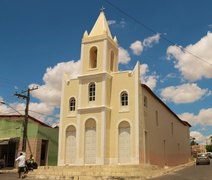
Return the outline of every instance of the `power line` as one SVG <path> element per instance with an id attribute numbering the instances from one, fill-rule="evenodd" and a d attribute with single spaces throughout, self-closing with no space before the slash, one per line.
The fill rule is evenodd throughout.
<path id="1" fill-rule="evenodd" d="M 149 31 L 155 34 L 159 33 L 153 29 L 142 22 L 126 12 L 112 3 L 107 0 L 102 0 L 104 1 L 111 6 L 123 14 L 127 17 L 131 19 L 138 24 L 142 26 Z M 195 57 L 195 60 L 198 60 L 208 64 L 208 65 L 212 65 L 212 63 L 209 62 L 205 59 L 193 53 L 178 45 L 173 41 L 172 41 L 164 36 L 162 35 L 160 35 L 161 38 L 166 41 L 170 44 L 177 47 L 184 52 L 185 52 Z"/>
<path id="2" fill-rule="evenodd" d="M 57 116 L 51 115 L 46 114 L 38 112 L 36 111 L 30 110 L 28 111 L 32 112 L 45 116 L 49 117 L 58 118 Z"/>

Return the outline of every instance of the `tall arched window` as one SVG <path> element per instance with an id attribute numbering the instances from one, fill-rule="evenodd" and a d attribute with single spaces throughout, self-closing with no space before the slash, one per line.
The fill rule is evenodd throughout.
<path id="1" fill-rule="evenodd" d="M 76 103 L 76 101 L 74 97 L 71 97 L 69 101 L 69 106 L 70 104 L 69 108 L 70 106 L 70 111 L 75 111 L 76 107 L 75 109 Z"/>
<path id="2" fill-rule="evenodd" d="M 121 94 L 121 106 L 128 106 L 128 95 L 126 91 L 123 91 Z"/>
<path id="3" fill-rule="evenodd" d="M 111 51 L 110 64 L 110 71 L 114 71 L 114 53 L 115 52 Z"/>
<path id="4" fill-rule="evenodd" d="M 90 50 L 90 54 L 89 67 L 92 68 L 96 68 L 97 66 L 97 48 L 96 47 L 92 47 Z"/>
<path id="5" fill-rule="evenodd" d="M 95 83 L 93 82 L 89 84 L 89 101 L 95 101 Z"/>

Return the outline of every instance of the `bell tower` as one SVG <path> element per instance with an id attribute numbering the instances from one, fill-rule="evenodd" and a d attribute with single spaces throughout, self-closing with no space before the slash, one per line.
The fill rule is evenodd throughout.
<path id="1" fill-rule="evenodd" d="M 81 50 L 81 75 L 95 74 L 100 73 L 109 73 L 118 71 L 118 46 L 117 39 L 116 37 L 112 38 L 112 37 L 105 15 L 103 11 L 101 11 L 99 16 L 97 20 L 90 33 L 89 34 L 86 30 L 83 36 Z"/>
<path id="2" fill-rule="evenodd" d="M 107 164 L 109 159 L 107 150 L 107 146 L 109 139 L 107 136 L 106 130 L 109 126 L 111 113 L 111 109 L 110 105 L 111 99 L 111 89 L 113 76 L 112 74 L 118 71 L 118 45 L 116 37 L 112 38 L 112 37 L 105 15 L 103 11 L 101 11 L 99 16 L 89 34 L 86 30 L 82 38 L 81 51 L 81 69 L 80 73 L 78 77 L 79 83 L 78 101 L 77 114 L 77 124 L 79 131 L 79 140 L 78 149 L 84 149 L 84 152 L 79 152 L 78 157 L 78 162 L 81 164 L 85 163 L 86 164 Z M 95 142 L 95 144 L 89 144 L 90 141 Z M 93 140 L 88 140 L 91 138 Z"/>

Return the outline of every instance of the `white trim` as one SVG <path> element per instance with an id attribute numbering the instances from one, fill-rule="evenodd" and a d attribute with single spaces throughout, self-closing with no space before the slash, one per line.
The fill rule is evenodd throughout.
<path id="1" fill-rule="evenodd" d="M 104 76 L 102 80 L 102 106 L 106 106 L 106 97 L 107 99 L 106 92 L 107 94 L 106 89 L 106 77 Z"/>
<path id="2" fill-rule="evenodd" d="M 108 61 L 107 60 L 107 51 L 108 47 L 107 40 L 106 38 L 103 42 L 103 59 L 102 57 L 103 63 L 102 61 L 103 67 L 103 71 L 106 71 L 107 72 Z"/>
<path id="3" fill-rule="evenodd" d="M 59 133 L 59 140 L 58 155 L 58 166 L 64 165 L 64 161 L 63 146 L 62 147 L 64 138 L 63 135 L 63 124 L 64 110 L 63 106 L 64 102 L 64 95 L 65 83 L 66 79 L 64 74 L 63 76 L 62 85 L 61 101 L 60 108 L 61 109 L 60 114 Z"/>
<path id="4" fill-rule="evenodd" d="M 105 111 L 102 111 L 102 121 L 101 125 L 102 123 L 101 128 L 101 146 L 100 144 L 101 150 L 101 162 L 99 163 L 103 164 L 105 163 L 105 159 L 106 145 L 106 124 L 105 126 L 106 122 L 106 115 Z"/>
<path id="5" fill-rule="evenodd" d="M 80 144 L 80 133 L 81 135 L 80 126 L 80 121 L 81 123 L 80 118 L 80 114 L 78 114 L 77 118 L 76 133 L 76 145 L 77 149 L 76 154 L 76 164 L 82 164 L 80 160 L 80 156 L 79 152 L 81 152 L 79 150 L 81 149 Z"/>
<path id="6" fill-rule="evenodd" d="M 76 109 L 80 109 L 78 108 L 81 107 L 81 103 L 82 91 L 82 81 L 83 80 L 79 79 L 79 86 L 78 97 L 78 101 Z"/>
<path id="7" fill-rule="evenodd" d="M 107 109 L 108 110 L 110 111 L 112 109 L 110 107 L 102 106 L 97 106 L 93 107 L 84 107 L 78 108 L 78 112 L 81 112 L 79 113 L 93 110 L 94 111 L 99 111 L 97 110 L 102 111 L 103 111 Z"/>
<path id="8" fill-rule="evenodd" d="M 135 84 L 135 161 L 136 161 L 135 163 L 139 164 L 139 108 L 140 110 L 139 103 L 139 98 L 140 100 L 139 93 L 140 82 L 139 75 L 140 75 L 139 70 L 140 66 L 138 63 L 135 70 L 139 72 L 135 74 L 135 82 L 134 80 Z"/>
<path id="9" fill-rule="evenodd" d="M 81 55 L 80 62 L 81 60 L 80 70 L 80 74 L 84 73 L 83 72 L 84 62 L 84 45 L 82 42 L 81 47 Z"/>
<path id="10" fill-rule="evenodd" d="M 78 102 L 76 108 L 76 117 L 77 121 L 76 128 L 76 145 L 77 149 L 76 156 L 76 164 L 78 165 L 82 165 L 83 163 L 82 159 L 80 157 L 79 150 L 83 147 L 80 147 L 80 135 L 82 132 L 80 130 L 81 116 L 78 110 L 81 105 L 82 98 L 81 100 L 82 94 L 82 81 L 83 80 L 79 79 L 79 85 L 78 98 Z"/>
<path id="11" fill-rule="evenodd" d="M 107 72 L 100 72 L 93 74 L 89 74 L 79 75 L 78 78 L 79 79 L 85 80 L 92 79 L 92 80 L 96 78 L 102 78 L 104 76 L 108 76 L 109 78 L 113 77 Z"/>

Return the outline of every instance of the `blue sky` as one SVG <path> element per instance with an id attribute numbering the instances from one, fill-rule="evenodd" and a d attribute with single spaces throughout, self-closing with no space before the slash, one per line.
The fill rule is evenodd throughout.
<path id="1" fill-rule="evenodd" d="M 198 142 L 205 142 L 205 139 L 212 134 L 212 30 L 212 12 L 211 14 L 212 1 L 208 0 L 202 1 L 195 0 L 179 1 L 167 0 L 160 1 L 150 0 L 146 1 L 142 0 L 123 1 L 101 0 L 84 1 L 78 0 L 9 0 L 0 0 L 0 7 L 0 99 L 6 102 L 11 106 L 22 113 L 25 106 L 23 100 L 17 98 L 13 95 L 16 91 L 19 92 L 33 86 L 39 86 L 38 90 L 32 92 L 30 107 L 30 114 L 35 117 L 50 124 L 55 123 L 58 119 L 61 88 L 61 79 L 64 72 L 68 73 L 71 77 L 76 77 L 79 72 L 81 39 L 86 29 L 89 33 L 98 16 L 102 5 L 105 9 L 105 13 L 110 26 L 111 34 L 117 36 L 119 46 L 119 70 L 132 70 L 138 60 L 141 64 L 141 82 L 147 84 L 154 92 L 158 96 L 181 118 L 188 121 L 192 126 L 191 131 L 191 135 L 195 137 Z M 0 105 L 0 113 L 4 114 L 15 113 L 12 109 L 4 105 Z"/>

